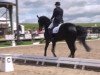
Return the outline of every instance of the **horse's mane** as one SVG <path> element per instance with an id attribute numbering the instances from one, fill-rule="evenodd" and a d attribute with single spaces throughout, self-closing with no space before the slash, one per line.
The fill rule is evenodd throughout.
<path id="1" fill-rule="evenodd" d="M 46 25 L 44 24 L 49 25 L 51 22 L 49 18 L 45 16 L 41 16 L 40 18 L 39 16 L 39 21 L 41 21 L 41 24 Z"/>
<path id="2" fill-rule="evenodd" d="M 45 16 L 41 16 L 40 18 L 45 19 L 51 20 L 49 18 Z"/>
<path id="3" fill-rule="evenodd" d="M 44 21 L 50 21 L 50 19 L 49 18 L 45 16 L 41 16 L 40 19 L 42 19 Z"/>

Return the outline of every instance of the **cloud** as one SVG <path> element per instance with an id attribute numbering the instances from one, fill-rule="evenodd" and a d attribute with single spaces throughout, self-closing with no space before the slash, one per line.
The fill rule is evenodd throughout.
<path id="1" fill-rule="evenodd" d="M 33 7 L 40 8 L 44 6 L 44 2 L 42 1 L 37 0 L 37 1 L 32 2 L 34 1 L 27 1 L 23 3 L 25 7 L 26 5 L 26 8 Z"/>
<path id="2" fill-rule="evenodd" d="M 74 22 L 78 23 L 91 22 L 91 19 L 87 17 L 80 17 L 73 20 L 68 21 L 71 22 L 76 23 Z"/>
<path id="3" fill-rule="evenodd" d="M 0 2 L 1 2 L 6 0 L 0 0 Z"/>
<path id="4" fill-rule="evenodd" d="M 92 17 L 92 22 L 100 22 L 100 15 L 95 15 L 97 16 Z"/>
<path id="5" fill-rule="evenodd" d="M 65 22 L 69 22 L 67 21 L 72 22 L 100 22 L 99 17 L 100 19 L 100 0 L 18 0 L 19 2 L 19 16 L 20 20 L 18 21 L 23 22 L 37 22 L 37 18 L 36 15 L 40 15 L 38 16 L 44 15 L 50 18 L 52 16 L 53 10 L 55 7 L 54 5 L 56 1 L 60 1 L 61 3 L 61 7 L 63 8 L 64 12 L 64 18 Z M 1 1 L 6 1 L 15 3 L 15 0 L 0 0 Z M 14 14 L 15 12 L 15 7 L 14 9 Z M 4 11 L 3 9 L 2 11 Z"/>
<path id="6" fill-rule="evenodd" d="M 90 17 L 79 17 L 75 19 L 69 20 L 68 21 L 68 22 L 79 23 L 93 23 L 100 22 L 100 15 L 98 15 L 94 16 L 89 18 Z"/>
<path id="7" fill-rule="evenodd" d="M 0 2 L 11 2 L 15 3 L 15 0 L 0 0 Z"/>
<path id="8" fill-rule="evenodd" d="M 100 14 L 100 9 L 97 8 L 100 8 L 100 5 L 86 5 L 88 6 L 80 7 L 72 7 L 68 10 L 65 10 L 65 14 L 69 16 L 73 16 L 77 15 L 79 17 L 78 15 L 83 16 L 87 15 L 85 16 L 91 16 Z M 97 9 L 98 9 L 98 10 L 97 11 Z"/>

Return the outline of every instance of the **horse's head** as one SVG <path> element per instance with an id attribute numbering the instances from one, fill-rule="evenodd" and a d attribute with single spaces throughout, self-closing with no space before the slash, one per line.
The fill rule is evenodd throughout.
<path id="1" fill-rule="evenodd" d="M 40 17 L 37 15 L 39 27 L 39 31 L 41 31 L 43 27 L 43 25 L 41 21 L 41 17 Z"/>
<path id="2" fill-rule="evenodd" d="M 45 16 L 39 16 L 41 17 L 37 16 L 38 18 L 39 30 L 41 31 L 43 27 L 48 28 L 48 26 L 49 26 L 51 22 L 50 19 Z"/>

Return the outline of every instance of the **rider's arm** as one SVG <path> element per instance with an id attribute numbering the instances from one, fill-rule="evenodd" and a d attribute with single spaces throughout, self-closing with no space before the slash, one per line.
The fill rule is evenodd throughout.
<path id="1" fill-rule="evenodd" d="M 56 13 L 55 14 L 56 10 L 57 9 L 54 9 L 53 14 L 51 18 L 51 20 L 54 18 Z"/>

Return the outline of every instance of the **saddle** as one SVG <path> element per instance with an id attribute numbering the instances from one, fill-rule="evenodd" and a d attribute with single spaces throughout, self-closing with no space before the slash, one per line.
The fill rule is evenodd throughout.
<path id="1" fill-rule="evenodd" d="M 56 34 L 57 32 L 58 34 L 59 29 L 62 24 L 59 24 L 57 27 L 53 28 L 52 33 Z"/>
<path id="2" fill-rule="evenodd" d="M 60 27 L 62 24 L 60 24 L 57 26 L 53 28 L 53 24 L 51 23 L 50 26 L 48 28 L 49 30 L 50 37 L 51 39 L 54 39 L 56 36 L 57 33 L 58 33 Z M 53 29 L 52 28 L 53 28 Z"/>
<path id="3" fill-rule="evenodd" d="M 53 23 L 50 24 L 50 26 L 48 27 L 48 29 L 52 29 L 52 33 L 56 34 L 55 33 L 58 33 L 59 29 L 62 24 L 60 24 L 59 25 L 53 28 Z M 53 29 L 52 29 L 53 28 Z"/>

